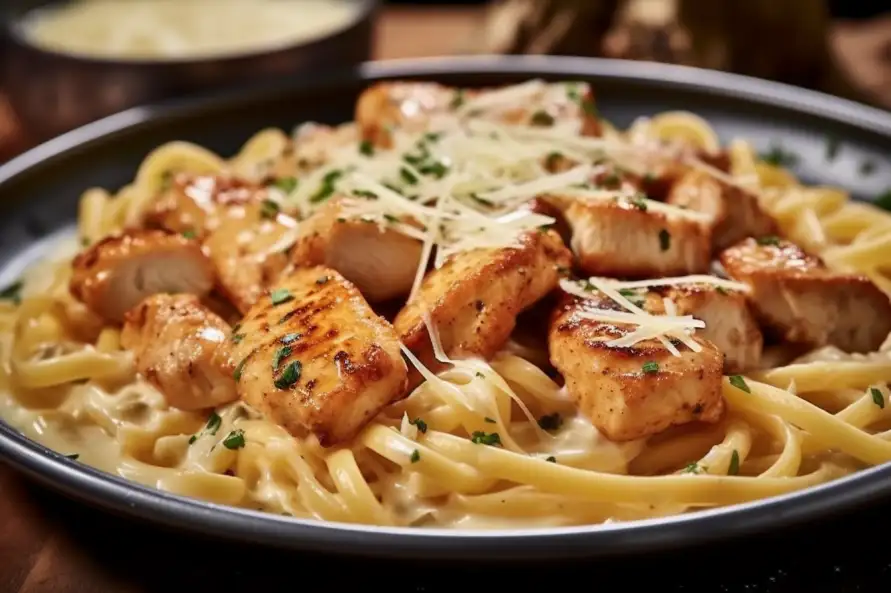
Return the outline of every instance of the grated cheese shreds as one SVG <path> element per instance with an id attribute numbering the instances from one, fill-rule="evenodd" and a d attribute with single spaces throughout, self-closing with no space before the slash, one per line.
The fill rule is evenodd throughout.
<path id="1" fill-rule="evenodd" d="M 741 292 L 750 293 L 752 289 L 746 284 L 722 278 L 716 276 L 701 274 L 703 275 L 692 275 L 642 280 L 636 281 L 623 281 L 608 279 L 602 279 L 618 290 L 625 289 L 631 289 L 646 288 L 660 286 L 674 286 L 688 284 L 708 284 L 727 289 Z"/>
<path id="2" fill-rule="evenodd" d="M 596 289 L 627 309 L 629 311 L 617 311 L 610 309 L 592 309 L 576 312 L 577 317 L 603 322 L 636 325 L 638 328 L 624 336 L 608 341 L 607 345 L 613 347 L 630 347 L 645 340 L 656 339 L 670 352 L 675 356 L 680 356 L 680 351 L 671 343 L 671 339 L 679 340 L 690 349 L 697 352 L 701 350 L 700 345 L 690 336 L 694 331 L 705 327 L 705 323 L 691 316 L 661 315 L 652 315 L 635 305 L 602 279 L 592 278 L 587 281 Z M 561 290 L 587 300 L 591 298 L 590 292 L 586 291 L 573 282 L 563 278 L 560 282 Z M 666 312 L 676 312 L 675 306 L 673 302 L 666 305 Z"/>

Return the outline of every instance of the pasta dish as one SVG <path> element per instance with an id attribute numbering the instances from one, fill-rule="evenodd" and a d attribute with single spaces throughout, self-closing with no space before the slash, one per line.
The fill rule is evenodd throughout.
<path id="1" fill-rule="evenodd" d="M 360 94 L 352 121 L 335 126 L 306 122 L 292 132 L 262 129 L 231 157 L 180 140 L 160 146 L 146 157 L 130 184 L 116 190 L 91 188 L 81 196 L 76 234 L 3 293 L 0 416 L 19 431 L 69 459 L 163 491 L 223 504 L 324 521 L 396 526 L 485 529 L 579 525 L 660 517 L 766 498 L 814 486 L 891 460 L 891 277 L 891 215 L 874 205 L 852 201 L 842 188 L 808 186 L 740 138 L 723 146 L 708 122 L 690 112 L 657 112 L 621 130 L 601 118 L 587 83 L 530 81 L 508 87 L 465 89 L 420 82 L 379 82 Z"/>

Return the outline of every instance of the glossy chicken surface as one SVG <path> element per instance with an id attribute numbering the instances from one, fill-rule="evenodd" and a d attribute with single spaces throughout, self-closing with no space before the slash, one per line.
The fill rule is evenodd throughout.
<path id="1" fill-rule="evenodd" d="M 555 311 L 551 323 L 548 344 L 551 362 L 564 377 L 569 395 L 577 402 L 580 410 L 609 439 L 615 441 L 629 441 L 653 435 L 669 427 L 694 422 L 716 422 L 722 417 L 725 406 L 721 391 L 723 355 L 714 344 L 701 338 L 694 338 L 701 348 L 701 352 L 695 352 L 684 346 L 678 346 L 681 356 L 675 356 L 656 340 L 642 341 L 631 347 L 612 347 L 607 343 L 628 333 L 634 328 L 627 324 L 611 324 L 578 317 L 577 313 L 596 308 L 622 309 L 607 298 L 585 300 L 566 295 Z"/>
<path id="2" fill-rule="evenodd" d="M 762 210 L 755 195 L 741 188 L 729 184 L 703 171 L 693 170 L 682 176 L 672 188 L 666 201 L 672 205 L 710 214 L 714 217 L 714 227 L 712 233 L 713 249 L 721 250 L 747 237 L 758 237 L 776 234 L 777 230 L 776 222 Z"/>
<path id="3" fill-rule="evenodd" d="M 420 260 L 422 247 L 421 241 L 398 231 L 386 219 L 382 224 L 374 220 L 350 215 L 350 211 L 360 204 L 358 200 L 350 198 L 339 198 L 331 201 L 309 218 L 300 224 L 300 236 L 292 252 L 291 260 L 300 266 L 324 265 L 333 268 L 354 284 L 369 301 L 378 302 L 400 297 L 407 297 L 411 289 Z"/>
<path id="4" fill-rule="evenodd" d="M 185 410 L 213 408 L 237 399 L 233 374 L 235 365 L 231 357 L 230 326 L 201 303 L 196 296 L 185 294 L 174 295 L 158 294 L 147 298 L 126 314 L 121 337 L 122 345 L 134 353 L 137 371 L 162 393 L 170 406 Z"/>
<path id="5" fill-rule="evenodd" d="M 388 322 L 374 313 L 356 288 L 333 269 L 319 266 L 299 269 L 275 282 L 248 312 L 234 334 L 234 357 L 238 362 L 234 374 L 241 399 L 295 435 L 315 434 L 324 447 L 348 441 L 387 404 L 402 396 L 406 387 L 407 367 L 402 357 L 397 333 Z"/>
<path id="6" fill-rule="evenodd" d="M 126 312 L 147 297 L 159 293 L 186 293 L 203 296 L 213 288 L 215 276 L 213 267 L 196 240 L 158 230 L 133 230 L 123 234 L 110 236 L 94 244 L 74 258 L 70 287 L 70 293 L 95 313 L 111 322 L 120 323 Z"/>
<path id="7" fill-rule="evenodd" d="M 415 298 L 411 299 L 395 318 L 394 325 L 402 341 L 429 368 L 440 368 L 433 356 L 432 346 L 424 319 L 425 313 L 436 329 L 445 353 L 454 358 L 471 357 L 491 358 L 504 344 L 514 329 L 517 315 L 553 290 L 571 262 L 571 255 L 554 231 L 536 232 L 523 236 L 520 248 L 478 249 L 454 255 L 440 268 L 429 273 Z"/>
<path id="8" fill-rule="evenodd" d="M 865 276 L 836 272 L 828 269 L 820 258 L 810 254 L 791 242 L 774 237 L 760 240 L 749 238 L 722 252 L 719 258 L 728 275 L 752 288 L 752 302 L 762 322 L 779 337 L 789 342 L 815 347 L 830 344 L 850 353 L 876 351 L 891 331 L 891 303 L 886 295 Z"/>

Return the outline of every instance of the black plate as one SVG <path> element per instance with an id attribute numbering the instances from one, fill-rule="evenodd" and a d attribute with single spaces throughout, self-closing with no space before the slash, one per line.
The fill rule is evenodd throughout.
<path id="1" fill-rule="evenodd" d="M 518 82 L 534 77 L 557 80 L 582 79 L 594 83 L 603 116 L 622 127 L 637 117 L 671 109 L 689 109 L 712 121 L 723 141 L 746 136 L 762 151 L 777 142 L 800 157 L 795 171 L 807 182 L 845 186 L 863 199 L 891 188 L 891 170 L 881 156 L 891 153 L 891 114 L 804 90 L 738 76 L 665 65 L 569 58 L 481 58 L 421 60 L 368 64 L 351 73 L 310 82 L 302 81 L 159 106 L 133 109 L 68 133 L 0 167 L 0 286 L 13 281 L 27 264 L 40 257 L 50 235 L 72 226 L 80 193 L 90 186 L 116 188 L 130 181 L 145 154 L 168 140 L 189 140 L 227 155 L 234 154 L 253 133 L 267 126 L 291 127 L 307 119 L 335 123 L 350 119 L 355 97 L 369 81 L 384 79 L 431 79 L 454 85 L 486 85 Z M 891 493 L 891 466 L 881 466 L 819 487 L 768 500 L 660 520 L 590 527 L 488 532 L 467 532 L 365 527 L 306 521 L 221 506 L 162 493 L 94 470 L 40 446 L 0 422 L 0 454 L 26 474 L 63 493 L 108 510 L 145 519 L 159 525 L 222 537 L 292 548 L 396 557 L 495 559 L 592 557 L 660 550 L 775 529 L 855 508 Z M 828 136 L 842 140 L 838 156 L 831 161 L 825 157 Z M 873 163 L 871 175 L 862 170 L 865 162 Z"/>

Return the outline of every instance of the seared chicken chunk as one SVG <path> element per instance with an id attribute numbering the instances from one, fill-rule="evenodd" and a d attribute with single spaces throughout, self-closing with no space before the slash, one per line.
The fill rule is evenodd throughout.
<path id="1" fill-rule="evenodd" d="M 361 203 L 353 198 L 338 198 L 328 203 L 300 225 L 300 236 L 292 252 L 292 261 L 301 266 L 324 265 L 333 268 L 358 287 L 365 298 L 372 302 L 379 302 L 402 296 L 407 296 L 411 289 L 421 255 L 422 245 L 421 241 L 396 230 L 394 224 L 411 225 L 411 221 L 380 221 L 351 214 Z"/>
<path id="2" fill-rule="evenodd" d="M 162 393 L 170 406 L 184 410 L 212 408 L 237 399 L 233 374 L 235 366 L 231 358 L 230 328 L 223 320 L 200 303 L 196 296 L 184 294 L 171 295 L 159 294 L 147 298 L 126 314 L 121 340 L 123 347 L 134 352 L 137 371 Z"/>
<path id="3" fill-rule="evenodd" d="M 170 186 L 150 207 L 144 217 L 144 224 L 150 228 L 159 228 L 179 233 L 183 233 L 201 239 L 220 224 L 220 219 L 226 215 L 232 206 L 242 206 L 250 202 L 263 200 L 262 189 L 255 184 L 237 178 L 224 175 L 197 175 L 179 174 L 172 179 Z"/>
<path id="4" fill-rule="evenodd" d="M 333 269 L 319 266 L 297 270 L 274 284 L 271 292 L 262 296 L 245 317 L 235 335 L 239 336 L 235 351 L 237 388 L 242 399 L 295 436 L 314 433 L 325 447 L 349 440 L 386 405 L 403 394 L 406 387 L 407 367 L 401 355 L 399 340 L 392 326 L 374 313 L 356 288 Z"/>
<path id="5" fill-rule="evenodd" d="M 749 236 L 758 237 L 776 233 L 776 224 L 772 217 L 762 210 L 755 195 L 741 188 L 729 184 L 701 171 L 691 170 L 681 177 L 669 192 L 667 203 L 712 215 L 714 219 L 714 226 L 712 234 L 713 245 L 716 250 L 723 249 Z"/>
<path id="6" fill-rule="evenodd" d="M 641 278 L 675 276 L 707 272 L 710 265 L 710 230 L 707 222 L 681 215 L 647 209 L 639 199 L 608 201 L 569 200 L 558 197 L 547 197 L 549 201 L 561 208 L 571 230 L 571 246 L 580 268 L 590 275 L 614 277 L 634 277 Z"/>
<path id="7" fill-rule="evenodd" d="M 813 347 L 832 345 L 848 352 L 870 352 L 878 349 L 891 331 L 891 300 L 865 276 L 836 272 L 828 269 L 819 257 L 809 254 L 793 243 L 773 237 L 759 240 L 749 238 L 723 252 L 719 259 L 729 276 L 750 286 L 752 290 L 752 301 L 762 322 L 784 340 Z"/>
<path id="8" fill-rule="evenodd" d="M 95 313 L 112 322 L 122 322 L 125 313 L 148 296 L 159 293 L 187 293 L 203 296 L 213 288 L 214 274 L 212 265 L 197 242 L 182 236 L 155 230 L 136 230 L 108 237 L 92 245 L 73 259 L 73 271 L 70 283 L 70 293 Z"/>
<path id="9" fill-rule="evenodd" d="M 230 208 L 226 215 L 220 219 L 218 226 L 207 235 L 204 245 L 216 270 L 221 291 L 240 312 L 245 313 L 257 300 L 286 267 L 288 262 L 287 252 L 297 239 L 297 222 L 292 218 L 279 212 L 275 202 L 268 199 Z"/>
<path id="10" fill-rule="evenodd" d="M 360 140 L 358 126 L 354 123 L 343 124 L 335 127 L 310 122 L 300 126 L 295 135 L 293 149 L 289 156 L 290 170 L 287 163 L 278 164 L 274 170 L 280 175 L 308 172 L 329 162 L 333 155 L 348 147 L 358 149 Z"/>
<path id="11" fill-rule="evenodd" d="M 578 403 L 580 410 L 611 441 L 627 441 L 647 437 L 673 426 L 697 421 L 713 423 L 721 419 L 725 406 L 722 394 L 722 354 L 711 342 L 698 337 L 693 338 L 702 349 L 696 353 L 683 345 L 677 346 L 681 356 L 675 356 L 655 339 L 642 341 L 630 347 L 613 347 L 608 344 L 611 340 L 625 336 L 636 328 L 632 325 L 607 323 L 583 318 L 577 314 L 594 308 L 624 310 L 606 297 L 587 299 L 566 295 L 554 313 L 549 334 L 549 350 L 551 362 L 563 376 L 568 393 Z"/>
<path id="12" fill-rule="evenodd" d="M 376 84 L 362 93 L 356 105 L 355 119 L 360 128 L 362 137 L 381 147 L 390 147 L 392 143 L 391 135 L 393 128 L 419 132 L 439 129 L 436 118 L 452 118 L 460 115 L 466 103 L 478 99 L 483 102 L 475 106 L 480 113 L 476 117 L 512 124 L 524 124 L 545 127 L 553 126 L 557 122 L 570 120 L 578 122 L 581 134 L 596 136 L 601 134 L 600 122 L 595 112 L 592 91 L 586 83 L 544 83 L 534 81 L 528 84 L 502 88 L 477 90 L 452 88 L 433 83 L 421 82 L 385 82 Z M 522 86 L 528 91 L 511 101 L 510 94 Z"/>
<path id="13" fill-rule="evenodd" d="M 431 370 L 442 368 L 433 355 L 432 345 L 424 319 L 425 312 L 437 331 L 445 353 L 455 358 L 470 357 L 492 358 L 506 342 L 515 326 L 517 315 L 553 290 L 561 274 L 571 264 L 571 255 L 554 231 L 535 232 L 524 235 L 518 248 L 482 248 L 456 254 L 447 259 L 441 268 L 431 271 L 425 278 L 419 291 L 397 315 L 394 325 L 404 344 Z"/>
<path id="14" fill-rule="evenodd" d="M 705 323 L 705 328 L 696 330 L 696 336 L 713 343 L 724 355 L 724 371 L 729 374 L 741 373 L 759 366 L 763 345 L 763 337 L 749 306 L 746 294 L 740 291 L 720 288 L 708 283 L 697 283 L 652 287 L 646 292 L 642 308 L 649 313 L 656 315 L 666 315 L 665 299 L 669 299 L 675 307 L 678 316 L 691 315 Z M 628 296 L 634 301 L 641 297 Z"/>

